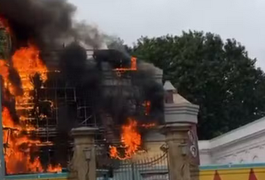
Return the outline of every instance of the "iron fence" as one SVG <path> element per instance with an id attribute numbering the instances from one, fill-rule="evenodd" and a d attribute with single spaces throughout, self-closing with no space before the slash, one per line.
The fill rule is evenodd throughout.
<path id="1" fill-rule="evenodd" d="M 160 151 L 156 153 L 151 153 L 146 152 L 135 156 L 134 158 L 126 160 L 111 159 L 110 157 L 105 157 L 105 161 L 103 161 L 104 157 L 101 153 L 101 157 L 97 156 L 97 161 L 101 161 L 101 166 L 98 166 L 98 171 L 103 173 L 97 173 L 97 179 L 100 180 L 169 180 L 168 173 L 168 156 L 167 152 Z"/>

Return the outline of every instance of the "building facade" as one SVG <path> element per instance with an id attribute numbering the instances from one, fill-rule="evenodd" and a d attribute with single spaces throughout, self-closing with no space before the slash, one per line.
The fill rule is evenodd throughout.
<path id="1" fill-rule="evenodd" d="M 234 180 L 238 179 L 245 180 L 261 180 L 265 179 L 265 162 L 265 157 L 264 153 L 265 141 L 264 131 L 265 127 L 265 118 L 261 119 L 227 133 L 223 135 L 207 141 L 199 141 L 199 153 L 201 166 L 200 167 L 200 180 Z M 149 131 L 144 137 L 144 145 L 143 147 L 145 151 L 137 155 L 138 160 L 148 157 L 154 157 L 163 151 L 163 146 L 165 143 L 165 137 L 158 129 L 154 128 Z M 67 173 L 55 173 L 51 174 L 47 174 L 19 175 L 13 176 L 9 176 L 6 178 L 11 180 L 15 179 L 38 180 L 36 179 L 63 180 L 67 180 Z M 185 104 L 192 104 L 178 93 L 174 95 L 174 102 Z M 168 163 L 160 163 L 160 166 L 166 167 Z M 166 179 L 169 177 L 166 176 L 161 179 Z M 160 171 L 164 169 L 160 167 Z"/>

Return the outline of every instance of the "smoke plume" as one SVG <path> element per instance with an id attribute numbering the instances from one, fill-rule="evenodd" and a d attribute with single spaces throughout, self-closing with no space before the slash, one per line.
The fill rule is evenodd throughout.
<path id="1" fill-rule="evenodd" d="M 85 43 L 90 45 L 96 48 L 100 47 L 103 41 L 100 34 L 97 29 L 82 22 L 74 22 L 72 18 L 76 10 L 76 7 L 65 0 L 0 0 L 0 15 L 6 19 L 7 19 L 10 26 L 13 32 L 13 39 L 15 47 L 22 46 L 26 46 L 29 40 L 32 44 L 33 43 L 43 50 L 46 49 L 51 49 L 61 47 L 63 42 L 67 40 L 81 40 Z"/>
<path id="2" fill-rule="evenodd" d="M 67 82 L 67 86 L 75 88 L 78 103 L 82 101 L 90 102 L 92 106 L 92 111 L 97 117 L 101 117 L 101 125 L 112 119 L 108 124 L 117 125 L 123 124 L 128 117 L 133 117 L 139 121 L 144 123 L 152 121 L 162 122 L 163 118 L 163 90 L 162 85 L 155 80 L 154 77 L 158 70 L 157 68 L 140 60 L 137 61 L 137 71 L 125 72 L 120 77 L 113 69 L 121 67 L 130 67 L 131 63 L 131 58 L 121 45 L 112 46 L 113 49 L 99 50 L 105 47 L 105 40 L 106 36 L 102 34 L 95 28 L 83 22 L 73 22 L 73 16 L 77 8 L 65 0 L 0 0 L 0 17 L 4 17 L 7 20 L 11 30 L 13 52 L 19 48 L 28 46 L 28 42 L 37 46 L 42 54 L 42 59 L 48 68 L 60 70 L 61 74 L 61 78 Z M 65 114 L 70 113 L 60 121 L 58 126 L 62 131 L 67 132 L 74 126 L 78 124 L 73 117 L 76 116 L 76 109 L 66 105 L 63 110 L 58 110 Z M 16 84 L 16 94 L 22 94 L 21 83 L 16 71 L 11 69 L 9 78 L 12 83 Z M 19 118 L 15 116 L 14 101 L 6 101 L 7 105 L 15 119 Z M 145 115 L 144 108 L 142 104 L 147 101 L 151 102 L 150 111 L 148 116 Z M 88 60 L 85 48 L 91 48 L 96 49 L 92 58 Z M 57 54 L 55 59 L 49 56 L 44 54 L 50 51 L 61 49 Z M 114 84 L 108 84 L 110 79 Z M 65 120 L 71 116 L 71 120 Z M 66 47 L 62 48 L 65 43 Z M 107 116 L 112 118 L 104 118 Z"/>

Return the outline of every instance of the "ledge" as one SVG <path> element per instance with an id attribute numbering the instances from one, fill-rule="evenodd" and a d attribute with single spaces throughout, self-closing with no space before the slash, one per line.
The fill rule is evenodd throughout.
<path id="1" fill-rule="evenodd" d="M 182 103 L 180 104 L 165 104 L 164 108 L 165 120 L 166 123 L 192 123 L 196 124 L 198 123 L 197 114 L 198 116 L 199 106 L 187 103 Z"/>
<path id="2" fill-rule="evenodd" d="M 75 128 L 71 130 L 72 137 L 73 136 L 80 136 L 91 135 L 95 135 L 96 133 L 99 129 L 95 127 L 81 127 L 79 128 Z"/>

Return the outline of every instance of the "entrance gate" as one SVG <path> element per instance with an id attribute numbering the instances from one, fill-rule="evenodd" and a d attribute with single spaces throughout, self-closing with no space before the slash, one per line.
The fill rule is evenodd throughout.
<path id="1" fill-rule="evenodd" d="M 110 159 L 103 161 L 102 156 L 97 156 L 98 172 L 102 172 L 97 174 L 98 180 L 169 180 L 168 173 L 167 152 L 162 152 L 160 153 L 152 156 L 147 153 L 142 155 L 137 156 L 135 159 L 125 160 Z M 103 164 L 106 163 L 107 161 L 107 164 Z"/>

